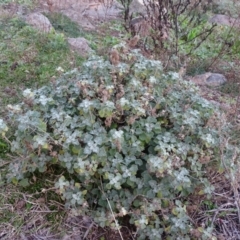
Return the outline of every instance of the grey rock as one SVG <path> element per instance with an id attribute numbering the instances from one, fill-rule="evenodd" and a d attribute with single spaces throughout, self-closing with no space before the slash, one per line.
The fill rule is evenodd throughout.
<path id="1" fill-rule="evenodd" d="M 227 81 L 224 75 L 216 73 L 212 73 L 206 80 L 206 84 L 210 86 L 219 86 L 227 82 Z"/>
<path id="2" fill-rule="evenodd" d="M 87 18 L 89 17 L 84 16 L 77 11 L 72 9 L 68 9 L 66 10 L 62 10 L 61 13 L 65 15 L 73 21 L 75 22 L 81 27 L 87 30 L 96 30 L 96 27 L 90 22 L 94 22 L 94 18 L 92 19 Z"/>
<path id="3" fill-rule="evenodd" d="M 27 15 L 25 19 L 28 24 L 32 26 L 38 30 L 42 32 L 47 33 L 55 29 L 53 27 L 52 25 L 47 17 L 40 13 L 32 13 L 28 15 Z"/>
<path id="4" fill-rule="evenodd" d="M 137 35 L 144 37 L 149 36 L 151 30 L 151 26 L 149 22 L 142 17 L 135 17 L 137 18 L 133 18 L 130 22 L 130 25 L 131 31 Z"/>
<path id="5" fill-rule="evenodd" d="M 202 85 L 213 86 L 219 86 L 227 82 L 227 81 L 224 75 L 216 73 L 206 72 L 206 73 L 198 75 L 191 77 L 186 77 L 188 80 L 193 82 L 198 85 Z"/>
<path id="6" fill-rule="evenodd" d="M 188 78 L 188 80 L 193 82 L 198 85 L 206 85 L 206 80 L 210 75 L 211 77 L 211 73 L 209 72 L 203 74 L 192 76 L 194 77 L 186 77 L 187 80 Z"/>
<path id="7" fill-rule="evenodd" d="M 120 5 L 117 0 L 106 1 L 90 0 L 92 1 L 86 0 L 39 0 L 41 7 L 47 11 L 52 12 L 59 12 L 65 15 L 78 24 L 82 28 L 86 30 L 96 30 L 96 22 L 102 22 L 107 21 L 111 19 L 119 19 L 121 15 L 122 10 Z"/>
<path id="8" fill-rule="evenodd" d="M 130 2 L 129 10 L 130 14 L 135 13 L 140 13 L 145 15 L 146 13 L 146 8 L 145 8 L 143 0 L 132 0 L 131 4 Z"/>
<path id="9" fill-rule="evenodd" d="M 70 46 L 72 50 L 77 52 L 80 55 L 84 57 L 86 57 L 91 53 L 94 51 L 89 47 L 88 42 L 85 38 L 79 37 L 77 38 L 69 38 L 67 39 Z"/>
<path id="10" fill-rule="evenodd" d="M 92 18 L 97 19 L 102 21 L 112 19 L 116 19 L 116 18 L 121 16 L 121 9 L 120 11 L 121 5 L 116 1 L 112 1 L 112 3 L 108 4 L 99 4 L 95 6 L 97 7 L 89 7 L 84 13 L 85 16 L 89 18 Z"/>
<path id="11" fill-rule="evenodd" d="M 233 18 L 229 16 L 222 14 L 217 14 L 215 15 L 209 19 L 210 24 L 211 23 L 215 23 L 221 25 L 229 26 L 233 27 L 240 28 L 240 19 L 238 18 Z"/>

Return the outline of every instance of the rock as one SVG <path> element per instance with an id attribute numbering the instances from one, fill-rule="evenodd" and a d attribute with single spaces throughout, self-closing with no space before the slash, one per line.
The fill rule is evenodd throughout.
<path id="1" fill-rule="evenodd" d="M 43 10 L 44 9 L 49 12 L 57 12 L 61 13 L 65 15 L 78 24 L 78 25 L 86 30 L 96 30 L 96 22 L 102 22 L 107 21 L 111 19 L 115 19 L 120 18 L 121 12 L 122 12 L 121 8 L 121 4 L 116 0 L 105 0 L 101 1 L 95 0 L 88 1 L 90 0 L 39 0 L 39 4 Z"/>
<path id="2" fill-rule="evenodd" d="M 146 13 L 146 9 L 144 5 L 144 1 L 142 0 L 132 0 L 132 2 L 130 4 L 129 9 L 129 13 L 130 15 L 134 13 L 140 13 L 145 15 Z"/>
<path id="3" fill-rule="evenodd" d="M 134 35 L 140 35 L 138 36 L 144 37 L 149 36 L 151 30 L 151 26 L 149 22 L 142 17 L 135 17 L 137 18 L 133 18 L 130 22 L 130 26 L 132 33 L 136 34 Z"/>
<path id="4" fill-rule="evenodd" d="M 209 72 L 202 74 L 191 77 L 186 77 L 187 79 L 193 82 L 198 85 L 205 85 L 206 83 L 206 79 L 212 74 Z"/>
<path id="5" fill-rule="evenodd" d="M 227 82 L 227 81 L 224 75 L 216 73 L 214 73 L 210 75 L 206 80 L 206 84 L 210 86 L 219 86 Z"/>
<path id="6" fill-rule="evenodd" d="M 207 72 L 207 73 L 202 74 L 194 76 L 195 77 L 187 77 L 187 79 L 197 84 L 197 85 L 201 85 L 216 86 L 214 87 L 219 86 L 227 82 L 227 81 L 224 75 L 216 73 Z"/>
<path id="7" fill-rule="evenodd" d="M 85 7 L 85 5 L 89 4 L 89 1 L 87 0 L 38 0 L 40 5 L 45 7 L 49 9 L 47 10 L 58 11 L 69 9 L 78 9 L 84 7 Z"/>
<path id="8" fill-rule="evenodd" d="M 42 32 L 47 33 L 55 29 L 53 27 L 52 25 L 47 17 L 40 13 L 33 13 L 28 15 L 27 15 L 25 19 L 27 23 L 37 29 Z"/>
<path id="9" fill-rule="evenodd" d="M 240 28 L 240 19 L 236 18 L 233 18 L 226 15 L 220 14 L 218 14 L 209 19 L 210 24 L 211 23 L 214 23 L 227 26 L 231 26 L 231 27 L 233 26 L 239 28 Z"/>
<path id="10" fill-rule="evenodd" d="M 86 30 L 96 30 L 96 27 L 91 23 L 93 20 L 92 21 L 90 20 L 86 17 L 80 14 L 78 13 L 80 12 L 71 9 L 65 10 L 61 11 L 61 13 L 65 15 L 73 21 L 77 23 L 78 25 Z"/>
<path id="11" fill-rule="evenodd" d="M 84 15 L 88 17 L 88 18 L 92 18 L 97 19 L 102 21 L 111 19 L 115 19 L 121 16 L 121 9 L 120 11 L 121 6 L 117 1 L 113 0 L 108 3 L 108 1 L 104 1 L 106 2 L 105 4 L 101 4 L 100 0 L 99 3 L 97 5 L 88 7 L 85 12 Z M 103 0 L 102 2 L 104 2 Z"/>
<path id="12" fill-rule="evenodd" d="M 77 52 L 80 55 L 84 57 L 87 57 L 93 50 L 89 47 L 88 42 L 85 38 L 79 37 L 77 38 L 69 38 L 67 39 L 70 46 L 72 50 Z"/>

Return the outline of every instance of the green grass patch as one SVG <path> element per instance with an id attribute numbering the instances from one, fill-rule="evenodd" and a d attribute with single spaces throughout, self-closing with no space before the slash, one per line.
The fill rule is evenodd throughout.
<path id="1" fill-rule="evenodd" d="M 0 139 L 0 158 L 1 158 L 5 157 L 8 152 L 10 151 L 10 147 L 8 143 L 4 140 L 1 138 Z"/>
<path id="2" fill-rule="evenodd" d="M 71 19 L 64 15 L 60 13 L 45 13 L 45 15 L 50 21 L 57 33 L 61 33 L 65 35 L 67 37 L 73 38 L 82 37 L 86 38 L 89 42 L 90 47 L 94 50 L 99 54 L 102 55 L 102 53 L 106 53 L 106 50 L 119 43 L 119 37 L 114 36 L 113 33 L 114 32 L 118 34 L 124 30 L 120 28 L 121 24 L 117 23 L 118 22 L 113 21 L 109 23 L 105 23 L 100 26 L 99 27 L 99 31 L 101 34 L 91 31 L 87 31 L 81 28 L 77 23 L 72 21 Z"/>
<path id="3" fill-rule="evenodd" d="M 71 19 L 64 15 L 60 13 L 45 13 L 44 15 L 49 19 L 52 25 L 57 32 L 62 33 L 66 36 L 69 37 L 74 38 L 85 35 L 84 34 L 84 31 L 80 29 L 80 28 L 77 23 L 73 22 Z"/>
<path id="4" fill-rule="evenodd" d="M 11 3 L 24 5 L 27 6 L 32 6 L 38 2 L 35 0 L 1 0 L 0 3 L 0 5 L 8 4 L 10 3 L 11 5 Z"/>
<path id="5" fill-rule="evenodd" d="M 89 41 L 91 49 L 92 47 L 98 53 L 106 54 L 112 46 L 120 42 L 118 38 L 111 35 L 107 27 L 102 28 L 106 30 L 106 34 L 100 35 L 96 33 L 88 32 L 82 30 L 73 22 L 67 17 L 61 14 L 54 13 L 47 15 L 55 28 L 57 32 L 52 32 L 48 34 L 43 34 L 29 26 L 23 21 L 17 17 L 13 18 L 0 18 L 0 80 L 1 78 L 0 95 L 1 100 L 0 104 L 2 108 L 8 104 L 19 102 L 19 99 L 21 95 L 21 89 L 28 88 L 38 88 L 48 83 L 53 76 L 57 77 L 63 73 L 57 70 L 60 66 L 65 72 L 81 65 L 84 59 L 80 56 L 70 50 L 66 38 L 69 37 L 84 37 Z M 8 91 L 10 87 L 12 91 Z"/>
<path id="6" fill-rule="evenodd" d="M 80 56 L 70 50 L 65 36 L 62 34 L 52 32 L 48 34 L 42 34 L 32 28 L 18 18 L 11 19 L 0 19 L 0 77 L 1 81 L 0 94 L 0 98 L 2 98 L 1 104 L 4 106 L 10 103 L 18 102 L 18 92 L 20 88 L 37 88 L 48 83 L 53 76 L 57 77 L 62 73 L 57 70 L 59 66 L 66 71 L 79 66 L 84 59 Z M 6 93 L 6 87 L 16 88 L 15 94 Z"/>

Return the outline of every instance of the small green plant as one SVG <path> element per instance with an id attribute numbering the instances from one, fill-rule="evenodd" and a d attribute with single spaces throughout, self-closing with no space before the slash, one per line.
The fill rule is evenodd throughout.
<path id="1" fill-rule="evenodd" d="M 0 138 L 0 158 L 5 157 L 6 153 L 8 153 L 10 149 L 9 146 L 9 145 L 4 139 Z"/>
<path id="2" fill-rule="evenodd" d="M 8 4 L 11 3 L 15 3 L 24 5 L 29 6 L 34 6 L 32 5 L 37 3 L 36 2 L 35 0 L 1 0 L 0 5 Z"/>
<path id="3" fill-rule="evenodd" d="M 29 89 L 23 91 L 23 103 L 13 106 L 9 104 L 8 109 L 12 127 L 15 128 L 14 139 L 11 144 L 11 151 L 19 155 L 19 160 L 9 165 L 8 181 L 17 182 L 27 178 L 28 174 L 37 171 L 45 173 L 50 169 L 60 167 L 64 170 L 61 177 L 55 183 L 58 192 L 66 202 L 67 207 L 75 207 L 82 206 L 77 210 L 92 217 L 101 227 L 108 226 L 118 229 L 126 219 L 136 228 L 138 239 L 161 239 L 167 236 L 170 239 L 183 238 L 190 239 L 192 227 L 186 209 L 185 197 L 194 192 L 196 188 L 201 189 L 200 194 L 211 194 L 212 189 L 204 175 L 204 169 L 214 157 L 214 151 L 219 146 L 218 133 L 209 123 L 209 119 L 213 117 L 214 109 L 209 102 L 199 97 L 193 85 L 179 78 L 177 73 L 163 73 L 161 62 L 144 58 L 138 51 L 126 52 L 125 46 L 121 44 L 116 47 L 123 61 L 115 66 L 99 57 L 94 57 L 83 64 L 80 71 L 74 70 L 67 73 L 54 83 L 33 91 Z M 7 132 L 7 127 L 3 120 L 0 124 L 0 131 L 4 136 Z M 210 235 L 209 230 L 206 225 L 206 234 Z M 210 161 L 200 161 L 205 158 Z"/>
<path id="4" fill-rule="evenodd" d="M 210 68 L 212 72 L 213 70 L 214 66 L 218 65 L 218 62 L 224 61 L 229 63 L 239 58 L 240 43 L 238 39 L 239 34 L 239 30 L 228 26 L 215 26 L 211 33 L 207 38 L 201 36 L 201 32 L 211 26 L 207 21 L 203 21 L 203 22 L 194 28 L 192 28 L 189 35 L 184 35 L 184 34 L 180 37 L 178 42 L 179 46 L 179 55 L 183 62 L 187 62 L 187 75 L 192 75 L 201 74 L 207 72 Z M 233 68 L 233 63 L 229 64 L 224 64 L 224 69 L 220 69 L 223 67 L 219 66 L 217 71 L 221 70 L 226 72 L 227 68 Z M 192 41 L 188 41 L 189 36 L 195 40 Z M 166 43 L 166 47 L 171 47 L 171 44 Z M 173 59 L 174 56 L 170 57 Z"/>

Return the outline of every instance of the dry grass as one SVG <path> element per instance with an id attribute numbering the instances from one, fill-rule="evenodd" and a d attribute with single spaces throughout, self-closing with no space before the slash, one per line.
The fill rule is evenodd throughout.
<path id="1" fill-rule="evenodd" d="M 60 227 L 61 223 L 64 218 L 64 207 L 61 203 L 50 201 L 47 204 L 44 197 L 36 197 L 35 194 L 28 194 L 20 191 L 18 187 L 9 184 L 5 186 L 2 186 L 0 194 L 0 217 L 1 215 L 0 224 L 0 238 L 3 239 L 58 239 L 64 232 L 60 231 L 56 231 Z"/>
<path id="2" fill-rule="evenodd" d="M 88 217 L 77 214 L 77 209 L 67 210 L 61 202 L 53 200 L 47 200 L 43 193 L 41 196 L 37 191 L 34 195 L 27 193 L 15 186 L 9 184 L 2 187 L 0 191 L 0 240 L 7 240 L 11 239 L 22 240 L 60 240 L 58 239 L 67 240 L 77 240 L 82 239 L 91 240 L 95 240 L 99 239 L 104 240 L 121 240 L 123 238 L 125 240 L 133 240 L 130 230 L 126 227 L 121 228 L 121 232 L 122 238 L 121 237 L 118 231 L 111 230 L 110 228 L 100 228 L 93 220 Z"/>
<path id="3" fill-rule="evenodd" d="M 207 174 L 211 179 L 211 183 L 215 189 L 210 199 L 205 196 L 193 195 L 189 198 L 189 202 L 188 213 L 196 229 L 200 227 L 210 226 L 213 228 L 213 232 L 217 239 L 222 240 L 228 239 L 235 240 L 240 239 L 240 229 L 238 205 L 240 200 L 239 196 L 235 194 L 235 188 L 233 183 L 231 179 L 229 179 L 227 175 L 222 173 L 219 173 L 217 169 L 211 168 L 213 169 L 208 169 Z"/>
<path id="4" fill-rule="evenodd" d="M 197 192 L 188 198 L 189 203 L 188 212 L 197 233 L 199 227 L 211 226 L 217 239 L 222 240 L 235 240 L 240 239 L 240 197 L 239 193 L 240 187 L 240 165 L 239 161 L 240 157 L 239 147 L 240 139 L 239 140 L 240 126 L 239 117 L 240 115 L 239 94 L 227 94 L 222 92 L 221 89 L 212 89 L 201 85 L 200 90 L 202 96 L 210 101 L 222 110 L 221 121 L 219 125 L 219 131 L 221 138 L 221 145 L 219 151 L 219 162 L 206 170 L 206 175 L 210 182 L 214 187 L 214 191 L 210 197 L 199 195 Z M 225 126 L 230 125 L 231 123 L 231 128 L 226 132 Z M 232 154 L 228 154 L 230 147 L 232 150 Z"/>

